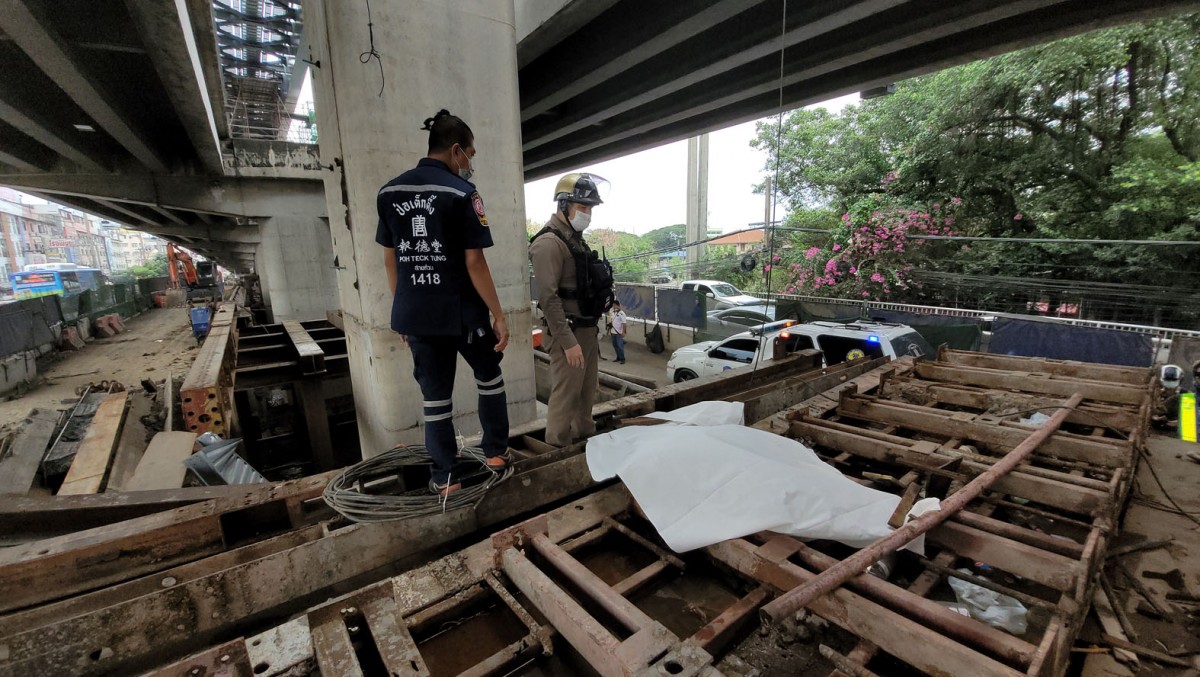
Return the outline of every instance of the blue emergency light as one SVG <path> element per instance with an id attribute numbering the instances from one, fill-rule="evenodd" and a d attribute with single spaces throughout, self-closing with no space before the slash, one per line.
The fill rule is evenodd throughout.
<path id="1" fill-rule="evenodd" d="M 868 342 L 877 344 L 880 343 L 880 339 L 878 336 L 874 335 L 869 335 L 868 338 Z"/>

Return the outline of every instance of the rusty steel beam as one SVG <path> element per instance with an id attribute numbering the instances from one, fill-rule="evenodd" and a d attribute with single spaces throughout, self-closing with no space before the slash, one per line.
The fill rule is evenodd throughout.
<path id="1" fill-rule="evenodd" d="M 931 629 L 887 607 L 845 588 L 838 588 L 814 601 L 810 610 L 835 625 L 860 637 L 868 638 L 882 650 L 926 673 L 934 675 L 988 675 L 992 677 L 1020 677 L 1024 673 Z M 776 590 L 792 590 L 816 578 L 817 574 L 786 559 L 795 550 L 791 548 L 793 539 L 780 543 L 774 540 L 758 547 L 743 539 L 733 539 L 705 548 L 707 554 L 739 573 L 750 577 Z"/>
<path id="2" fill-rule="evenodd" d="M 583 590 L 603 608 L 630 631 L 635 632 L 652 627 L 655 623 L 653 619 L 622 596 L 615 593 L 610 586 L 543 534 L 539 534 L 532 537 L 532 546 L 545 560 L 577 586 Z"/>
<path id="3" fill-rule="evenodd" d="M 234 357 L 237 342 L 236 329 L 236 303 L 221 303 L 213 315 L 209 332 L 181 388 L 181 405 L 185 429 L 197 433 L 212 432 L 223 437 L 229 437 L 234 409 L 232 398 Z"/>
<path id="4" fill-rule="evenodd" d="M 1066 417 L 1067 411 L 1076 408 L 1084 397 L 1076 392 L 1044 424 L 998 462 L 943 502 L 940 510 L 929 512 L 911 521 L 903 527 L 880 539 L 870 546 L 864 548 L 818 575 L 815 579 L 790 591 L 763 607 L 762 616 L 767 623 L 775 623 L 804 608 L 816 598 L 840 586 L 851 578 L 859 574 L 876 561 L 953 516 L 1033 453 L 1036 448 L 1059 428 Z"/>
<path id="5" fill-rule="evenodd" d="M 961 615 L 936 602 L 887 582 L 873 575 L 861 573 L 847 582 L 849 586 L 865 596 L 874 600 L 887 603 L 891 608 L 902 610 L 905 614 L 919 621 L 925 626 L 972 646 L 978 647 L 1011 663 L 1028 666 L 1036 650 L 1035 646 L 1000 630 Z M 835 566 L 838 560 L 796 541 L 796 555 L 806 568 L 822 572 Z"/>
<path id="6" fill-rule="evenodd" d="M 688 641 L 713 654 L 721 650 L 732 638 L 753 616 L 770 595 L 766 587 L 758 587 L 737 601 L 700 629 L 696 631 Z"/>
<path id="7" fill-rule="evenodd" d="M 572 646 L 604 677 L 625 675 L 624 668 L 615 661 L 614 655 L 621 642 L 589 614 L 521 553 L 514 548 L 507 548 L 500 555 L 504 572 L 541 613 Z"/>

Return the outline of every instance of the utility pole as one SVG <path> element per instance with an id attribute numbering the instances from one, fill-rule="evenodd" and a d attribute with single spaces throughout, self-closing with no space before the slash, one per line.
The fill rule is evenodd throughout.
<path id="1" fill-rule="evenodd" d="M 763 225 L 768 235 L 773 220 L 772 213 L 774 205 L 773 200 L 773 182 L 772 177 L 767 176 L 764 186 L 764 216 Z"/>
<path id="2" fill-rule="evenodd" d="M 709 147 L 709 136 L 706 132 L 698 137 L 691 137 L 688 142 L 688 160 L 687 221 L 685 231 L 685 242 L 694 242 L 707 238 L 708 151 Z M 696 245 L 686 248 L 686 259 L 689 271 L 689 276 L 703 257 L 704 245 Z"/>

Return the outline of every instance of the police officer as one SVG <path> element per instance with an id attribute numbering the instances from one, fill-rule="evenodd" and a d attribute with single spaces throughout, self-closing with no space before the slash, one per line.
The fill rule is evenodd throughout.
<path id="1" fill-rule="evenodd" d="M 546 442 L 559 447 L 594 434 L 595 426 L 591 413 L 597 390 L 599 346 L 597 324 L 612 303 L 612 270 L 584 242 L 582 235 L 590 224 L 593 207 L 602 204 L 600 190 L 608 184 L 603 178 L 587 173 L 572 173 L 561 178 L 555 188 L 556 212 L 541 231 L 531 239 L 530 255 L 538 291 L 538 304 L 543 314 L 549 337 L 547 343 L 550 356 L 551 393 L 548 405 Z"/>
<path id="2" fill-rule="evenodd" d="M 470 180 L 473 174 L 474 135 L 465 122 L 444 109 L 425 121 L 423 129 L 429 132 L 427 158 L 382 187 L 377 196 L 378 225 L 376 241 L 385 248 L 384 264 L 394 295 L 390 327 L 402 335 L 411 350 L 415 377 L 423 395 L 425 444 L 433 463 L 430 490 L 445 495 L 462 488 L 455 480 L 456 439 L 452 419 L 452 400 L 457 358 L 460 353 L 473 370 L 478 389 L 478 414 L 483 432 L 482 445 L 489 467 L 498 471 L 508 465 L 507 449 L 509 424 L 500 363 L 510 335 L 483 250 L 493 245 L 483 201 Z"/>

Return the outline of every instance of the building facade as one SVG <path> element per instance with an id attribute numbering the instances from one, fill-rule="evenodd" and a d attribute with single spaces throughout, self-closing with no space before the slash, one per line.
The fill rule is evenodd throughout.
<path id="1" fill-rule="evenodd" d="M 52 263 L 74 263 L 81 267 L 96 268 L 110 274 L 144 264 L 158 254 L 165 253 L 166 242 L 152 235 L 127 229 L 119 224 L 54 203 L 34 203 L 21 193 L 0 186 L 0 286 L 8 288 L 10 273 L 21 271 L 25 266 Z"/>

